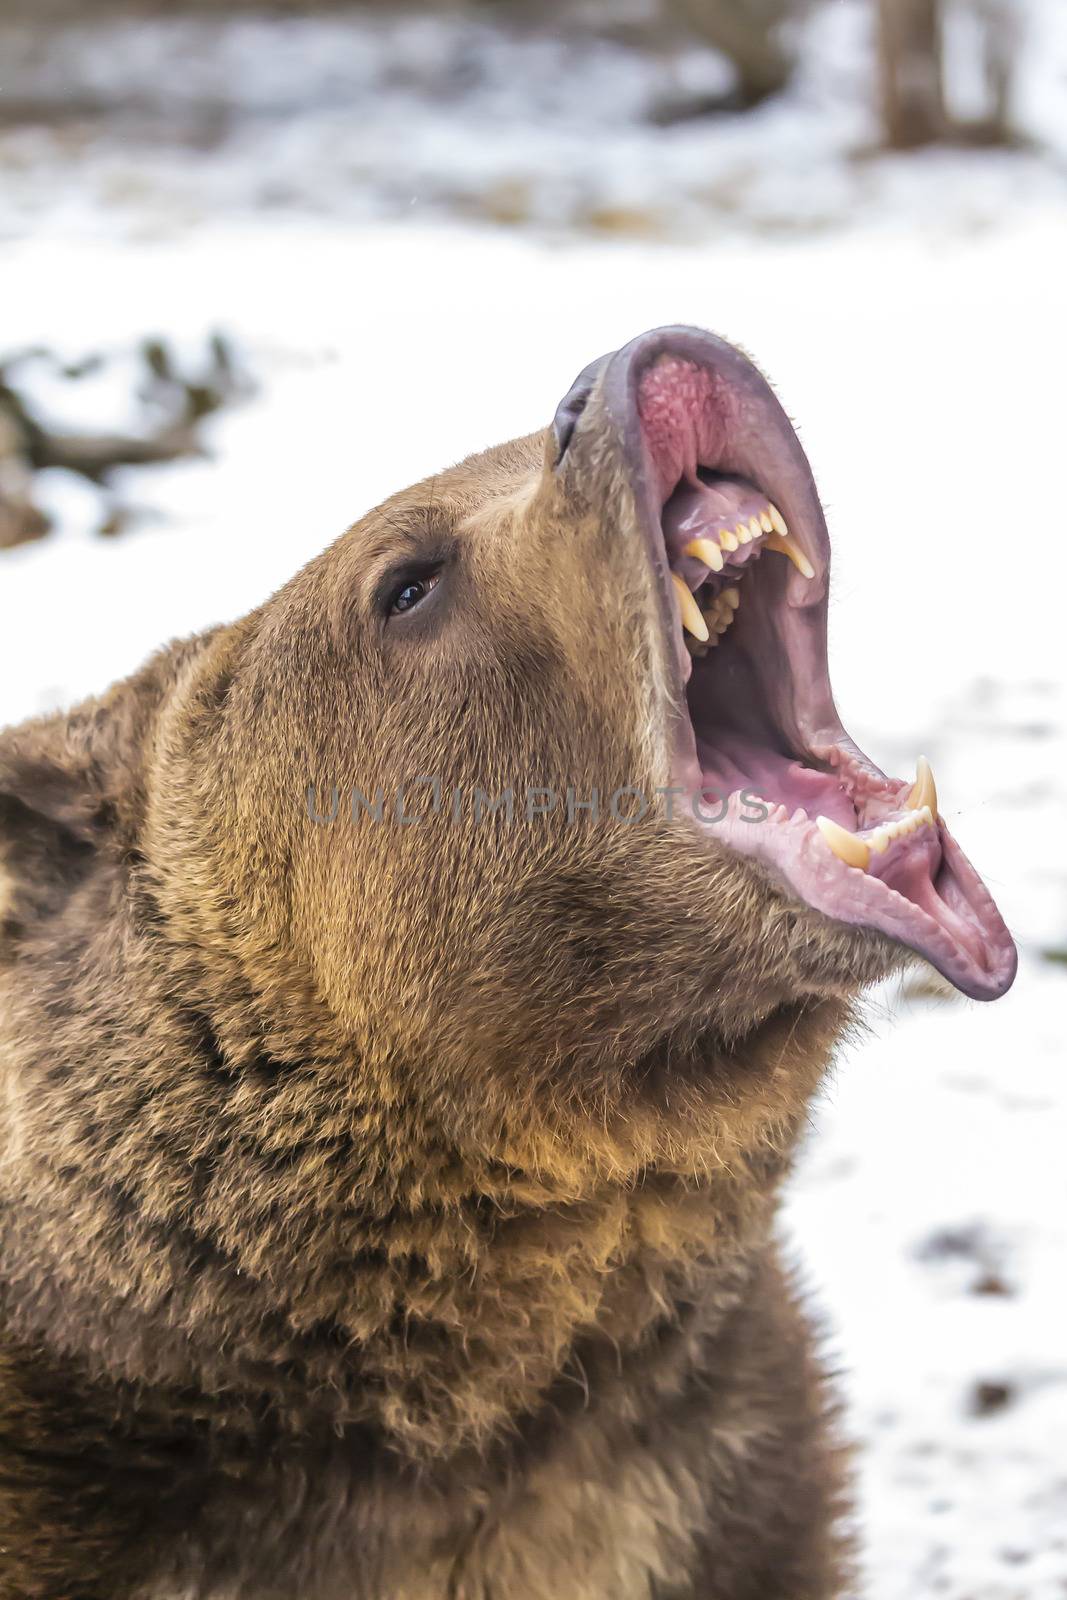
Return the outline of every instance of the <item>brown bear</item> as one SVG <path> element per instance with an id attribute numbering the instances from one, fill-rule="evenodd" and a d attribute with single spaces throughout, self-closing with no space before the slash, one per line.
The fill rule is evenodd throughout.
<path id="1" fill-rule="evenodd" d="M 928 766 L 911 782 L 888 778 L 847 738 L 834 709 L 826 667 L 827 532 L 804 452 L 768 384 L 741 352 L 699 329 L 653 331 L 584 370 L 546 431 L 490 450 L 392 497 L 245 619 L 171 646 L 100 698 L 0 735 L 0 1597 L 13 1600 L 814 1600 L 856 1591 L 843 1510 L 843 1453 L 806 1318 L 774 1239 L 775 1200 L 810 1103 L 862 988 L 917 951 L 969 996 L 992 999 L 1011 983 L 1015 951 L 987 893 L 941 821 Z"/>

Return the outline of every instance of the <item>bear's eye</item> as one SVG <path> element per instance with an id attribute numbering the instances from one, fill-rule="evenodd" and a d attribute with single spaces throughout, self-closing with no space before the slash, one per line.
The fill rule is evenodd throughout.
<path id="1" fill-rule="evenodd" d="M 415 578 L 408 578 L 393 592 L 388 609 L 389 615 L 397 615 L 411 610 L 421 603 L 436 586 L 440 578 L 439 571 Z"/>

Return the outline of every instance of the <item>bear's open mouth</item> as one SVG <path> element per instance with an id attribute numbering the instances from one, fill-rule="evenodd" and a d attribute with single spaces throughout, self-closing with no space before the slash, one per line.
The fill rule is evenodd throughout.
<path id="1" fill-rule="evenodd" d="M 734 348 L 695 330 L 670 330 L 675 336 L 638 349 L 613 384 L 610 367 L 604 384 L 610 411 L 627 408 L 621 426 L 669 636 L 673 680 L 668 693 L 678 805 L 713 837 L 758 862 L 793 894 L 832 918 L 879 931 L 920 953 L 968 996 L 993 999 L 1009 987 L 1015 972 L 1015 948 L 989 894 L 940 819 L 933 774 L 921 758 L 914 781 L 888 778 L 851 742 L 834 708 L 827 667 L 825 606 L 830 545 L 811 473 L 793 429 L 759 372 Z"/>

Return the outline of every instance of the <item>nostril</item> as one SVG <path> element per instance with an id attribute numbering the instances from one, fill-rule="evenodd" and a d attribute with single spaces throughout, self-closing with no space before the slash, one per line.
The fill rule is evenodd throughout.
<path id="1" fill-rule="evenodd" d="M 557 449 L 556 466 L 559 466 L 569 445 L 577 423 L 586 405 L 602 369 L 614 351 L 590 363 L 578 376 L 558 406 L 552 424 Z"/>

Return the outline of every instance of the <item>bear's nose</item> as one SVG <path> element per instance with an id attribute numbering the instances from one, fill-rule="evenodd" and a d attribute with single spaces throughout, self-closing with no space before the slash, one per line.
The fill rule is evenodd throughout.
<path id="1" fill-rule="evenodd" d="M 603 368 L 616 352 L 608 352 L 588 364 L 574 381 L 557 407 L 552 424 L 557 449 L 556 466 L 560 464 L 572 437 L 576 425 Z"/>

